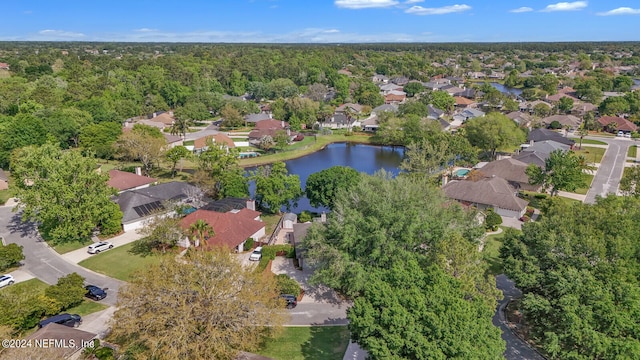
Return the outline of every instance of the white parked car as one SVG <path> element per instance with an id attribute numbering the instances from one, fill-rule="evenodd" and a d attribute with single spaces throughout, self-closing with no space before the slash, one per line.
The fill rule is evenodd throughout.
<path id="1" fill-rule="evenodd" d="M 251 255 L 250 254 L 249 260 L 252 261 L 258 261 L 261 259 L 262 255 L 262 247 L 260 246 L 258 247 L 256 247 Z"/>
<path id="2" fill-rule="evenodd" d="M 618 131 L 617 135 L 618 137 L 622 137 L 626 135 L 625 134 L 623 131 Z"/>
<path id="3" fill-rule="evenodd" d="M 92 254 L 96 254 L 109 249 L 113 248 L 113 244 L 109 242 L 103 241 L 104 242 L 100 242 L 90 245 L 88 248 L 88 253 Z"/>
<path id="4" fill-rule="evenodd" d="M 15 281 L 12 275 L 8 275 L 8 274 L 0 277 L 0 287 L 4 287 L 10 285 L 12 285 Z"/>
<path id="5" fill-rule="evenodd" d="M 624 136 L 626 138 L 631 138 L 631 133 L 625 133 Z"/>

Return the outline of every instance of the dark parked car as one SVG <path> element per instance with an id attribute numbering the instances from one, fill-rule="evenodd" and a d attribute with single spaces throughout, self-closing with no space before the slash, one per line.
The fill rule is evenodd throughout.
<path id="1" fill-rule="evenodd" d="M 297 304 L 297 300 L 295 296 L 290 294 L 283 294 L 279 296 L 286 302 L 286 308 L 289 309 L 295 308 Z"/>
<path id="2" fill-rule="evenodd" d="M 55 323 L 63 325 L 70 327 L 78 327 L 82 322 L 81 316 L 77 314 L 73 314 L 63 313 L 64 314 L 59 314 L 44 320 L 40 321 L 38 325 L 41 328 L 51 323 Z"/>
<path id="3" fill-rule="evenodd" d="M 104 299 L 107 295 L 105 291 L 102 289 L 94 285 L 88 285 L 84 287 L 87 291 L 88 292 L 84 295 L 87 297 L 97 301 Z"/>

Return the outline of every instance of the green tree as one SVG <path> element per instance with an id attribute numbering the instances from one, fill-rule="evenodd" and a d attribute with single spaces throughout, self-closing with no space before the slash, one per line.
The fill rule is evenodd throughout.
<path id="1" fill-rule="evenodd" d="M 244 123 L 243 119 L 239 111 L 229 104 L 227 104 L 221 109 L 220 114 L 223 119 L 222 126 L 232 128 L 239 127 L 243 125 Z"/>
<path id="2" fill-rule="evenodd" d="M 571 191 L 575 191 L 578 187 L 585 186 L 583 175 L 583 170 L 588 169 L 584 157 L 579 156 L 572 152 L 568 152 L 560 150 L 556 150 L 550 154 L 546 160 L 544 169 L 534 164 L 530 164 L 525 171 L 529 177 L 529 182 L 534 185 L 541 185 L 545 190 L 549 190 L 552 196 L 556 195 L 560 190 Z"/>
<path id="3" fill-rule="evenodd" d="M 63 277 L 59 278 L 56 285 L 52 285 L 45 289 L 45 295 L 55 300 L 61 304 L 62 309 L 67 309 L 80 304 L 84 299 L 85 292 L 87 292 L 84 287 L 84 278 L 76 273 L 72 273 Z"/>
<path id="4" fill-rule="evenodd" d="M 121 345 L 122 349 L 136 358 L 173 359 L 212 359 L 231 360 L 236 358 L 238 351 L 256 351 L 266 338 L 280 327 L 286 318 L 280 302 L 274 277 L 265 277 L 262 273 L 241 264 L 225 249 L 214 249 L 210 251 L 189 251 L 183 258 L 163 257 L 159 264 L 148 266 L 119 291 L 118 307 L 111 322 L 112 331 L 109 340 Z"/>
<path id="5" fill-rule="evenodd" d="M 565 113 L 570 113 L 573 107 L 574 103 L 573 99 L 565 96 L 560 99 L 558 104 L 558 108 L 560 112 Z"/>
<path id="6" fill-rule="evenodd" d="M 144 223 L 146 225 L 136 231 L 144 237 L 135 242 L 131 252 L 143 256 L 147 256 L 157 252 L 164 254 L 170 249 L 176 246 L 179 241 L 183 240 L 185 233 L 179 224 L 179 219 L 173 216 L 155 216 Z"/>
<path id="7" fill-rule="evenodd" d="M 0 125 L 0 168 L 7 168 L 10 162 L 11 152 L 16 149 L 26 146 L 33 145 L 43 145 L 47 140 L 47 129 L 41 119 L 31 115 L 20 114 L 11 118 L 5 123 Z"/>
<path id="8" fill-rule="evenodd" d="M 466 122 L 465 130 L 465 134 L 468 140 L 471 144 L 489 152 L 491 159 L 496 159 L 496 154 L 498 149 L 504 147 L 514 147 L 525 141 L 525 136 L 522 130 L 518 128 L 514 121 L 504 115 L 497 113 L 490 113 L 485 116 L 471 119 Z"/>
<path id="9" fill-rule="evenodd" d="M 309 175 L 306 184 L 305 193 L 311 205 L 317 208 L 321 206 L 331 208 L 338 192 L 342 190 L 348 190 L 352 187 L 358 184 L 360 177 L 360 173 L 351 167 L 338 166 L 334 166 L 327 169 Z"/>
<path id="10" fill-rule="evenodd" d="M 455 104 L 455 99 L 450 94 L 445 91 L 440 90 L 436 90 L 429 93 L 421 98 L 420 101 L 426 104 L 430 104 L 434 106 L 439 109 L 449 112 L 453 111 Z"/>
<path id="11" fill-rule="evenodd" d="M 417 94 L 419 94 L 425 90 L 423 85 L 419 82 L 409 82 L 408 84 L 404 86 L 403 90 L 407 95 L 408 97 L 412 97 L 416 95 Z"/>
<path id="12" fill-rule="evenodd" d="M 165 158 L 172 164 L 171 170 L 172 178 L 175 176 L 177 163 L 183 159 L 187 159 L 193 154 L 185 147 L 181 145 L 177 146 L 171 148 L 167 150 L 165 154 Z"/>
<path id="13" fill-rule="evenodd" d="M 214 199 L 218 199 L 226 197 L 246 197 L 248 194 L 248 180 L 244 173 L 238 164 L 238 153 L 236 149 L 229 149 L 225 146 L 216 144 L 208 139 L 206 150 L 201 152 L 197 157 L 197 161 L 199 169 L 194 175 L 194 180 L 208 195 Z"/>
<path id="14" fill-rule="evenodd" d="M 640 294 L 638 279 L 637 236 L 634 225 L 640 215 L 640 204 L 636 198 L 611 196 L 598 199 L 595 205 L 578 203 L 570 204 L 552 199 L 545 210 L 541 221 L 526 224 L 521 232 L 506 232 L 500 254 L 505 272 L 524 293 L 518 309 L 523 315 L 532 339 L 544 349 L 552 359 L 589 359 L 636 358 L 640 356 L 640 339 L 635 331 L 640 307 L 635 300 Z"/>
<path id="15" fill-rule="evenodd" d="M 159 138 L 149 134 L 144 131 L 135 131 L 135 129 L 131 131 L 123 133 L 116 142 L 115 147 L 117 155 L 129 161 L 141 161 L 145 175 L 149 176 L 153 167 L 163 156 L 165 151 L 164 148 L 166 143 L 164 137 Z"/>
<path id="16" fill-rule="evenodd" d="M 630 105 L 625 97 L 609 97 L 600 104 L 598 108 L 602 115 L 613 115 L 615 116 L 627 113 L 630 111 Z"/>
<path id="17" fill-rule="evenodd" d="M 0 272 L 10 268 L 18 265 L 25 258 L 23 254 L 23 247 L 13 243 L 11 243 L 0 247 Z"/>
<path id="18" fill-rule="evenodd" d="M 634 166 L 629 168 L 625 168 L 622 178 L 620 182 L 620 190 L 627 196 L 640 197 L 640 166 Z"/>
<path id="19" fill-rule="evenodd" d="M 199 219 L 190 226 L 188 231 L 191 236 L 192 240 L 194 240 L 195 247 L 199 247 L 204 244 L 205 240 L 211 237 L 215 236 L 215 232 L 213 228 L 207 222 L 202 219 Z"/>
<path id="20" fill-rule="evenodd" d="M 300 184 L 300 180 L 298 175 L 289 175 L 284 162 L 277 162 L 269 166 L 264 166 L 257 169 L 253 175 L 256 185 L 255 197 L 260 207 L 269 212 L 274 213 L 280 213 L 283 206 L 287 209 L 290 209 L 291 201 L 295 202 L 303 193 Z"/>
<path id="21" fill-rule="evenodd" d="M 78 151 L 63 151 L 55 145 L 46 144 L 39 147 L 27 147 L 16 152 L 12 163 L 16 197 L 20 200 L 20 207 L 23 211 L 22 219 L 38 222 L 44 235 L 52 240 L 54 244 L 86 239 L 91 235 L 92 231 L 111 216 L 117 215 L 117 213 L 104 211 L 111 203 L 110 197 L 116 194 L 115 190 L 107 185 L 108 175 L 96 172 L 97 165 L 94 159 L 82 156 Z"/>
<path id="22" fill-rule="evenodd" d="M 113 146 L 118 138 L 122 133 L 122 128 L 119 124 L 111 122 L 104 122 L 106 123 L 90 124 L 84 127 L 80 130 L 79 141 L 80 146 L 87 151 L 96 154 L 97 157 L 108 159 L 113 158 L 114 150 Z"/>

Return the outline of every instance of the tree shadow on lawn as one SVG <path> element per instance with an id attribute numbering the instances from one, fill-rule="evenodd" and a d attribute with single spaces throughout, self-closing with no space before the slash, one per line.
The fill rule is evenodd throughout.
<path id="1" fill-rule="evenodd" d="M 314 326 L 310 328 L 310 338 L 302 344 L 302 355 L 305 360 L 342 360 L 346 351 L 348 345 L 350 341 L 350 333 L 347 326 Z"/>

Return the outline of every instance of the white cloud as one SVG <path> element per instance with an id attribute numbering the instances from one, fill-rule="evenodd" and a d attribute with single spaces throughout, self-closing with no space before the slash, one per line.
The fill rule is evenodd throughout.
<path id="1" fill-rule="evenodd" d="M 554 4 L 549 5 L 544 9 L 540 11 L 544 12 L 567 11 L 571 11 L 582 10 L 588 6 L 588 1 L 576 1 L 574 2 L 561 2 Z"/>
<path id="2" fill-rule="evenodd" d="M 158 31 L 157 29 L 145 28 L 139 28 L 141 29 L 136 29 L 133 31 L 140 32 L 154 32 Z"/>
<path id="3" fill-rule="evenodd" d="M 418 15 L 437 15 L 453 13 L 462 12 L 470 10 L 472 7 L 464 4 L 460 5 L 455 4 L 457 5 L 445 6 L 437 8 L 427 8 L 420 6 L 414 6 L 404 11 L 407 13 Z"/>
<path id="4" fill-rule="evenodd" d="M 597 13 L 597 15 L 602 16 L 623 15 L 639 15 L 640 13 L 640 9 L 635 9 L 628 7 L 620 7 L 609 11 Z"/>
<path id="5" fill-rule="evenodd" d="M 334 4 L 338 7 L 342 8 L 353 9 L 378 8 L 382 8 L 391 7 L 399 4 L 399 2 L 395 0 L 335 0 Z"/>
<path id="6" fill-rule="evenodd" d="M 514 13 L 520 13 L 529 12 L 533 11 L 533 8 L 529 7 L 521 7 L 519 8 L 510 10 L 509 12 Z"/>
<path id="7" fill-rule="evenodd" d="M 57 30 L 45 29 L 47 30 L 42 30 L 38 32 L 38 34 L 48 39 L 54 40 L 56 39 L 67 38 L 65 39 L 72 38 L 81 38 L 85 37 L 85 34 L 81 33 L 67 31 L 61 30 Z"/>
<path id="8" fill-rule="evenodd" d="M 424 0 L 408 0 L 403 4 L 411 4 L 424 2 Z"/>

